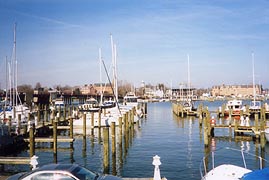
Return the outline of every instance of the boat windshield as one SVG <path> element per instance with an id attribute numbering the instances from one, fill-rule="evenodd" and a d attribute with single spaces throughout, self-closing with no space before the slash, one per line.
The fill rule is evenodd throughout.
<path id="1" fill-rule="evenodd" d="M 128 97 L 124 98 L 125 100 L 125 102 L 137 102 L 137 98 L 135 97 Z"/>
<path id="2" fill-rule="evenodd" d="M 78 167 L 73 170 L 72 173 L 74 175 L 81 180 L 95 180 L 98 176 L 99 175 L 83 167 L 78 166 Z"/>
<path id="3" fill-rule="evenodd" d="M 259 106 L 260 107 L 261 106 L 261 102 L 259 101 L 252 101 L 251 104 L 251 106 Z"/>

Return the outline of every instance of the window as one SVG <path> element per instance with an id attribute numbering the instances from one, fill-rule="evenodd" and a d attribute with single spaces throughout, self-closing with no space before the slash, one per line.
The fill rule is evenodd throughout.
<path id="1" fill-rule="evenodd" d="M 73 180 L 75 179 L 66 174 L 58 173 L 42 173 L 40 174 L 35 175 L 30 179 L 33 180 L 53 180 L 51 179 L 56 180 Z"/>

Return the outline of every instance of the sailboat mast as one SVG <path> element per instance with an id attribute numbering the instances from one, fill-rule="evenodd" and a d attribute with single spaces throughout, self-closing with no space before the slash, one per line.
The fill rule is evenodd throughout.
<path id="1" fill-rule="evenodd" d="M 16 22 L 14 25 L 14 43 L 13 52 L 14 58 L 13 56 L 11 64 L 12 68 L 11 66 L 12 76 L 12 88 L 13 100 L 12 98 L 13 102 L 13 106 L 17 105 L 16 104 L 16 101 L 14 100 L 18 100 L 16 98 Z"/>
<path id="2" fill-rule="evenodd" d="M 256 95 L 255 82 L 255 74 L 254 70 L 255 72 L 254 61 L 254 54 L 252 51 L 252 71 L 253 75 L 252 73 L 253 78 L 252 76 L 253 85 L 253 89 L 254 103 L 255 106 L 256 102 L 255 104 L 256 99 Z"/>
<path id="3" fill-rule="evenodd" d="M 115 92 L 117 102 L 118 100 L 118 83 L 117 78 L 118 80 L 117 73 L 117 48 L 115 43 L 114 45 L 114 58 L 115 62 L 114 60 L 115 64 L 114 66 L 115 70 L 113 71 L 115 71 L 114 75 L 115 81 Z"/>
<path id="4" fill-rule="evenodd" d="M 103 102 L 103 94 L 102 79 L 102 67 L 101 69 L 102 65 L 102 59 L 101 52 L 101 48 L 99 48 L 99 71 L 100 75 L 99 73 L 100 79 L 100 90 L 101 94 L 100 99 L 100 103 L 102 106 Z"/>
<path id="5" fill-rule="evenodd" d="M 114 44 L 112 34 L 110 35 L 111 41 L 112 58 L 113 72 L 113 84 L 115 92 L 115 95 L 116 99 L 114 100 L 118 101 L 118 89 L 117 84 L 116 65 L 116 45 Z"/>
<path id="6" fill-rule="evenodd" d="M 189 54 L 187 54 L 188 64 L 188 97 L 190 98 L 191 97 L 190 88 L 190 74 L 189 61 Z"/>

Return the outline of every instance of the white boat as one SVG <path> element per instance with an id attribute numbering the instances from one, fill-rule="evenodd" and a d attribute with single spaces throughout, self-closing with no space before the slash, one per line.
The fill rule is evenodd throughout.
<path id="1" fill-rule="evenodd" d="M 231 110 L 231 115 L 234 116 L 240 116 L 240 111 L 243 110 L 244 112 L 244 106 L 242 104 L 242 100 L 232 99 L 234 100 L 229 100 L 226 104 L 225 111 L 224 109 L 224 114 L 225 116 L 229 116 Z M 221 110 L 221 107 L 220 108 Z"/>
<path id="2" fill-rule="evenodd" d="M 261 101 L 260 101 L 255 100 L 251 101 L 249 108 L 250 111 L 255 112 L 260 112 L 261 108 L 262 104 L 261 106 Z"/>
<path id="3" fill-rule="evenodd" d="M 91 97 L 91 98 L 86 99 L 85 103 L 79 106 L 79 111 L 84 112 L 95 112 L 99 111 L 100 107 L 98 101 L 94 98 Z"/>
<path id="4" fill-rule="evenodd" d="M 54 100 L 53 101 L 53 102 L 51 106 L 50 105 L 50 110 L 56 110 L 60 108 L 63 108 L 65 106 L 63 98 L 58 98 Z"/>
<path id="5" fill-rule="evenodd" d="M 92 124 L 92 114 L 90 113 L 86 113 L 86 127 L 87 131 L 91 130 L 92 127 L 98 127 L 99 125 L 99 113 L 94 113 L 93 119 L 94 117 L 93 123 L 95 124 Z M 76 134 L 81 134 L 83 129 L 83 116 L 81 117 L 73 120 L 73 125 L 75 135 Z M 102 127 L 106 126 L 110 126 L 111 123 L 108 116 L 103 116 L 105 115 L 101 114 L 101 125 Z"/>
<path id="6" fill-rule="evenodd" d="M 203 160 L 201 163 L 200 168 L 201 180 L 244 180 L 257 179 L 262 180 L 269 179 L 269 168 L 265 168 L 264 166 L 268 165 L 268 161 L 262 158 L 263 157 L 258 157 L 247 152 L 242 150 L 238 150 L 226 147 L 225 149 L 226 153 L 230 157 L 223 157 L 224 152 L 221 151 L 217 152 L 213 151 L 211 155 L 212 161 L 209 165 L 212 165 L 212 169 L 208 171 L 209 160 L 209 156 L 203 158 Z M 237 161 L 233 160 L 233 156 L 242 156 L 242 162 Z M 230 162 L 219 162 L 219 160 L 224 161 L 228 161 Z M 248 163 L 251 159 L 254 163 Z M 258 159 L 260 163 L 255 163 Z M 219 156 L 222 157 L 218 159 Z"/>
<path id="7" fill-rule="evenodd" d="M 127 96 L 124 96 L 124 105 L 119 107 L 121 107 L 121 109 L 126 109 L 131 110 L 134 106 L 135 110 L 135 116 L 137 116 L 137 120 L 142 117 L 144 113 L 143 112 L 141 108 L 140 106 L 139 108 L 138 97 L 134 94 L 136 93 L 130 92 L 125 95 Z M 136 123 L 136 120 L 135 121 Z"/>
<path id="8" fill-rule="evenodd" d="M 137 106 L 138 104 L 138 98 L 135 94 L 134 92 L 128 92 L 124 97 L 124 104 L 128 106 Z"/>

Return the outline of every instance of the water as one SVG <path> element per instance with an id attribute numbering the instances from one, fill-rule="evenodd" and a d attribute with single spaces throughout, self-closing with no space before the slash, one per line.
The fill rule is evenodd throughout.
<path id="1" fill-rule="evenodd" d="M 194 117 L 180 118 L 172 114 L 172 104 L 168 102 L 166 103 L 148 103 L 148 114 L 147 118 L 142 120 L 139 128 L 136 124 L 133 136 L 130 140 L 128 149 L 123 148 L 123 152 L 122 159 L 119 155 L 119 149 L 117 152 L 116 167 L 111 161 L 109 173 L 124 177 L 132 177 L 136 178 L 149 177 L 153 177 L 154 166 L 152 164 L 153 156 L 157 155 L 161 157 L 161 164 L 160 169 L 162 177 L 166 177 L 168 180 L 189 179 L 197 180 L 201 179 L 200 172 L 200 162 L 209 150 L 204 148 L 203 135 L 203 131 L 199 126 L 198 119 Z M 96 131 L 95 136 L 88 136 L 85 143 L 82 137 L 77 136 L 74 145 L 74 152 L 67 149 L 58 151 L 58 163 L 68 163 L 72 162 L 80 164 L 94 171 L 103 172 L 103 147 L 101 139 Z M 232 138 L 228 138 L 229 133 L 232 133 L 227 129 L 220 129 L 215 131 L 215 144 L 216 148 L 229 147 L 248 150 L 251 153 L 260 155 L 261 150 L 259 144 L 253 142 L 252 140 L 248 141 L 236 141 Z M 52 150 L 46 152 L 36 149 L 36 154 L 39 158 L 39 165 L 50 163 L 54 162 Z M 216 110 L 223 102 L 215 101 L 217 102 L 202 102 L 204 106 L 208 106 L 210 110 Z M 5 171 L 11 171 L 16 172 L 27 169 L 24 164 L 20 166 L 9 166 L 5 167 Z M 265 159 L 269 160 L 269 145 L 267 144 L 263 155 Z M 58 143 L 58 147 L 69 147 L 69 143 Z M 233 161 L 241 160 L 242 157 L 232 156 Z M 23 152 L 18 156 L 28 156 L 28 152 Z M 38 144 L 43 147 L 45 146 L 50 147 L 49 143 Z M 86 143 L 86 147 L 82 145 Z"/>

